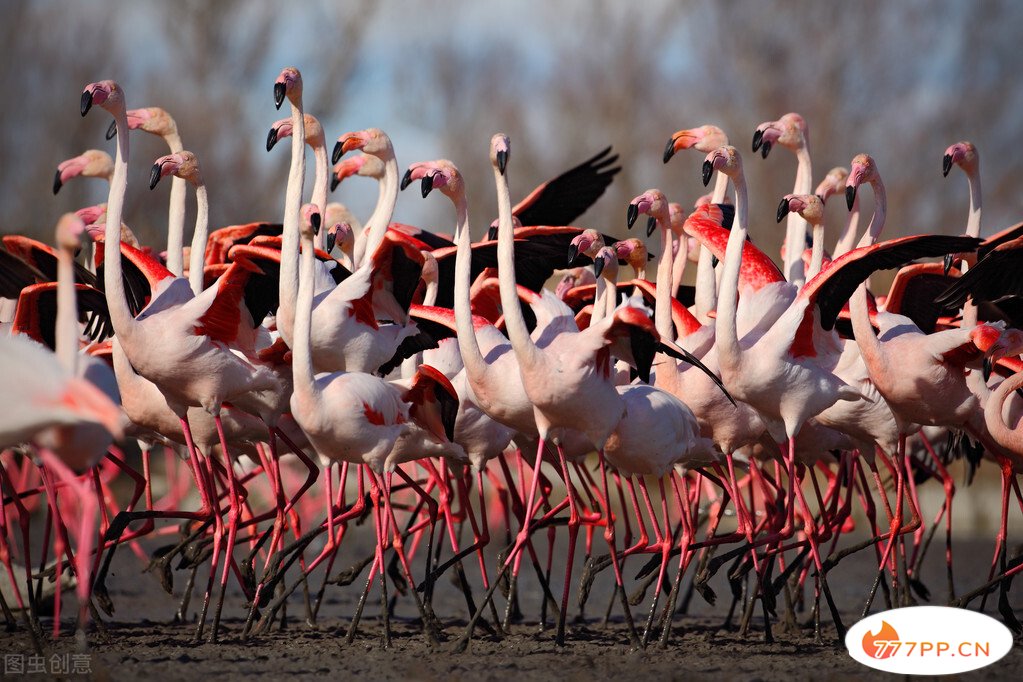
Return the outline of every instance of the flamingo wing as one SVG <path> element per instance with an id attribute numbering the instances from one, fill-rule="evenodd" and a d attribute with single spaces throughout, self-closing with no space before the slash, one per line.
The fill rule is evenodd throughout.
<path id="1" fill-rule="evenodd" d="M 26 287 L 21 291 L 16 308 L 13 323 L 13 332 L 24 334 L 51 349 L 55 349 L 55 329 L 57 305 L 57 282 L 45 282 Z M 98 341 L 113 335 L 113 329 L 104 294 L 97 289 L 83 284 L 76 284 L 76 298 L 79 321 L 86 324 L 85 335 L 93 341 Z"/>
<path id="2" fill-rule="evenodd" d="M 731 226 L 734 220 L 735 210 L 733 206 L 725 204 L 706 204 L 695 209 L 686 220 L 683 226 L 684 231 L 695 238 L 719 260 L 724 260 Z M 768 284 L 786 280 L 773 260 L 747 239 L 743 247 L 740 275 L 740 290 L 750 288 L 757 290 Z"/>
<path id="3" fill-rule="evenodd" d="M 43 273 L 47 281 L 57 281 L 57 253 L 53 248 L 39 241 L 20 235 L 7 235 L 2 238 L 3 247 L 12 255 Z M 97 276 L 87 270 L 76 262 L 74 266 L 76 282 L 94 287 L 98 287 Z"/>
<path id="4" fill-rule="evenodd" d="M 586 211 L 604 192 L 622 167 L 613 165 L 619 160 L 617 154 L 610 154 L 613 147 L 609 146 L 597 154 L 536 188 L 513 208 L 513 213 L 523 225 L 568 225 Z"/>
<path id="5" fill-rule="evenodd" d="M 985 239 L 977 251 L 978 258 L 985 258 L 991 251 L 1005 243 L 1016 240 L 1023 237 L 1023 221 L 1005 229 Z"/>
<path id="6" fill-rule="evenodd" d="M 195 319 L 194 334 L 206 336 L 215 341 L 227 344 L 232 344 L 238 341 L 242 307 L 247 280 L 251 275 L 260 273 L 259 267 L 245 258 L 236 258 L 229 269 L 218 279 L 214 286 L 205 291 L 188 304 L 190 312 L 206 307 Z"/>
<path id="7" fill-rule="evenodd" d="M 206 264 L 210 265 L 226 262 L 229 252 L 233 246 L 247 244 L 257 237 L 262 236 L 280 236 L 283 230 L 282 223 L 251 222 L 247 224 L 233 225 L 217 229 L 210 234 L 206 254 Z"/>
<path id="8" fill-rule="evenodd" d="M 940 293 L 946 290 L 960 275 L 959 269 L 952 269 L 946 276 L 942 263 L 918 263 L 903 267 L 897 273 L 885 302 L 885 311 L 909 317 L 923 333 L 932 333 L 935 329 L 938 318 L 942 316 L 955 315 L 958 311 L 958 306 L 954 307 L 939 304 L 935 302 Z"/>
<path id="9" fill-rule="evenodd" d="M 695 317 L 681 302 L 673 298 L 671 309 L 672 319 L 679 337 L 684 338 L 697 331 L 703 326 Z M 642 293 L 647 304 L 653 306 L 656 300 L 656 284 L 647 280 L 635 279 L 620 286 L 624 288 L 632 286 Z"/>
<path id="10" fill-rule="evenodd" d="M 388 231 L 392 230 L 409 237 L 416 239 L 427 247 L 425 250 L 433 251 L 437 249 L 448 248 L 455 246 L 452 241 L 434 233 L 415 226 L 402 223 L 393 222 L 388 225 Z"/>
<path id="11" fill-rule="evenodd" d="M 402 394 L 402 399 L 410 404 L 409 415 L 412 420 L 442 440 L 452 441 L 454 437 L 454 429 L 459 407 L 459 398 L 451 383 L 443 373 L 431 366 L 423 364 L 418 368 L 409 388 Z"/>
<path id="12" fill-rule="evenodd" d="M 125 294 L 130 312 L 136 317 L 147 306 L 156 293 L 159 283 L 168 278 L 174 278 L 173 274 L 155 257 L 123 242 L 120 245 L 121 255 L 122 279 L 124 284 Z M 96 251 L 98 288 L 105 291 L 104 284 L 104 249 L 100 248 Z"/>
<path id="13" fill-rule="evenodd" d="M 39 283 L 47 281 L 46 277 L 40 270 L 14 255 L 0 248 L 0 298 L 17 299 L 24 288 Z"/>
<path id="14" fill-rule="evenodd" d="M 961 277 L 938 298 L 939 303 L 961 306 L 968 296 L 972 296 L 975 300 L 992 301 L 996 302 L 1006 297 L 1023 295 L 1023 270 L 1019 267 L 1023 259 L 1023 239 L 1017 239 L 1002 244 L 990 250 L 977 264 Z"/>

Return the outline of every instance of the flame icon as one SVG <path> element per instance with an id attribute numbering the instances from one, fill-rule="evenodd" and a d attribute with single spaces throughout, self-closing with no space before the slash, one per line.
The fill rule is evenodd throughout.
<path id="1" fill-rule="evenodd" d="M 882 626 L 879 632 L 875 635 L 868 630 L 864 636 L 862 642 L 863 649 L 865 653 L 873 658 L 880 659 L 888 658 L 893 655 L 895 651 L 895 647 L 889 646 L 889 643 L 899 641 L 899 636 L 895 629 L 886 621 L 882 621 Z"/>

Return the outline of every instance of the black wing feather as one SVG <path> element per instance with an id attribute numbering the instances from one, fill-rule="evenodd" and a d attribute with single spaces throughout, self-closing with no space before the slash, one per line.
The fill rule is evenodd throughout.
<path id="1" fill-rule="evenodd" d="M 516 214 L 522 225 L 526 226 L 539 225 L 568 225 L 585 212 L 604 192 L 622 167 L 613 165 L 618 161 L 618 154 L 610 154 L 613 147 L 609 146 L 596 155 L 549 181 L 531 203 Z"/>

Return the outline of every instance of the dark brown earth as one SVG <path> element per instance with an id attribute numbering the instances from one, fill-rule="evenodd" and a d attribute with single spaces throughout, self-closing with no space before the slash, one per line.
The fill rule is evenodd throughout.
<path id="1" fill-rule="evenodd" d="M 478 632 L 466 654 L 451 651 L 464 629 L 466 613 L 463 597 L 445 577 L 438 586 L 433 606 L 444 625 L 444 643 L 428 647 L 408 597 L 400 599 L 392 620 L 392 647 L 383 648 L 378 589 L 373 590 L 355 644 L 345 645 L 344 636 L 365 577 L 346 587 L 330 586 L 316 628 L 306 625 L 300 589 L 290 599 L 287 627 L 242 641 L 243 599 L 239 593 L 229 593 L 220 644 L 191 644 L 194 625 L 172 624 L 177 599 L 164 593 L 153 575 L 140 573 L 140 560 L 122 548 L 118 554 L 108 585 L 117 611 L 106 622 L 106 635 L 90 632 L 88 662 L 95 679 L 125 680 L 278 678 L 307 679 L 365 677 L 377 680 L 471 680 L 619 679 L 630 675 L 653 679 L 876 679 L 880 674 L 855 663 L 835 641 L 835 629 L 826 620 L 826 644 L 815 644 L 811 627 L 787 631 L 774 627 L 775 643 L 765 644 L 762 621 L 757 620 L 744 640 L 733 626 L 723 625 L 731 595 L 722 574 L 710 582 L 719 597 L 714 607 L 694 596 L 688 615 L 676 615 L 672 640 L 665 650 L 652 643 L 645 651 L 631 648 L 619 608 L 606 629 L 600 623 L 610 596 L 611 573 L 601 573 L 594 586 L 584 623 L 570 624 L 565 648 L 555 646 L 553 627 L 541 632 L 536 624 L 517 624 L 503 640 Z M 831 574 L 833 590 L 847 626 L 855 622 L 872 575 L 868 552 L 862 552 L 839 565 Z M 990 541 L 956 541 L 957 590 L 980 584 L 992 551 Z M 971 679 L 1023 679 L 1023 650 L 1019 647 L 996 665 L 971 674 Z M 932 603 L 943 603 L 946 595 L 945 573 L 940 550 L 928 557 L 923 578 L 932 592 Z M 537 622 L 540 590 L 528 564 L 524 564 L 520 594 L 527 623 Z M 24 632 L 0 633 L 0 653 L 28 657 L 33 652 Z M 62 640 L 46 643 L 46 656 L 75 653 L 76 647 L 68 620 Z M 339 560 L 335 573 L 368 549 L 361 534 Z M 467 563 L 466 568 L 478 599 L 481 591 L 477 566 Z M 555 562 L 551 589 L 560 597 L 562 568 Z M 1018 615 L 1023 616 L 1023 599 L 1019 587 L 1009 595 Z M 625 571 L 629 584 L 645 559 L 631 559 Z M 632 609 L 637 622 L 645 620 L 648 602 Z M 187 576 L 175 573 L 175 589 L 178 596 Z M 569 617 L 577 613 L 574 586 Z M 197 595 L 190 606 L 193 619 L 199 602 Z M 423 568 L 417 563 L 413 569 L 417 579 Z M 320 575 L 317 571 L 312 582 L 318 588 Z M 800 622 L 809 621 L 808 613 L 801 613 Z M 73 598 L 65 606 L 71 614 Z"/>

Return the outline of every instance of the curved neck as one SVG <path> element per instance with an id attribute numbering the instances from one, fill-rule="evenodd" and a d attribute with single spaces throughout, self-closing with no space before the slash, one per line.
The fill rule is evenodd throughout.
<path id="1" fill-rule="evenodd" d="M 186 208 L 186 181 L 182 178 L 174 176 L 171 182 L 169 205 L 167 253 L 167 268 L 176 277 L 181 277 L 183 273 L 183 244 L 184 224 Z M 165 134 L 163 138 L 172 153 L 178 153 L 184 149 L 177 131 Z"/>
<path id="2" fill-rule="evenodd" d="M 613 315 L 617 305 L 617 292 L 618 288 L 615 279 L 606 280 L 604 297 L 606 302 L 603 314 L 605 318 Z"/>
<path id="3" fill-rule="evenodd" d="M 398 170 L 393 151 L 379 157 L 384 163 L 384 174 L 379 184 L 378 202 L 371 216 L 363 228 L 362 239 L 357 241 L 355 252 L 355 265 L 360 265 L 371 256 L 383 240 L 392 217 L 397 200 L 398 186 Z"/>
<path id="4" fill-rule="evenodd" d="M 676 295 L 683 278 L 688 259 L 688 236 L 684 233 L 677 238 L 679 241 L 679 247 L 674 259 L 672 266 L 671 288 L 670 292 L 673 298 Z"/>
<path id="5" fill-rule="evenodd" d="M 494 168 L 497 192 L 499 220 L 498 241 L 497 249 L 500 298 L 507 332 L 513 347 L 522 365 L 536 358 L 538 350 L 530 336 L 521 309 L 516 286 L 514 247 L 514 229 L 507 177 Z"/>
<path id="6" fill-rule="evenodd" d="M 104 286 L 108 307 L 115 332 L 122 339 L 131 334 L 136 323 L 128 308 L 122 276 L 120 245 L 121 241 L 120 229 L 127 183 L 127 170 L 129 149 L 127 119 L 124 108 L 122 107 L 113 112 L 117 131 L 117 148 L 113 176 L 111 181 L 107 204 L 107 213 L 104 234 Z"/>
<path id="7" fill-rule="evenodd" d="M 837 243 L 833 252 L 832 257 L 836 259 L 853 249 L 856 242 L 856 235 L 858 231 L 860 215 L 859 199 L 858 194 L 854 200 L 853 206 L 848 215 L 846 226 Z"/>
<path id="8" fill-rule="evenodd" d="M 706 247 L 701 246 L 695 285 L 695 313 L 700 322 L 707 324 L 711 320 L 709 313 L 717 307 L 717 283 L 714 270 L 713 255 Z M 712 203 L 720 204 L 724 201 L 728 183 L 728 176 L 718 171 L 716 175 L 715 185 L 711 199 Z"/>
<path id="9" fill-rule="evenodd" d="M 311 199 L 311 203 L 318 207 L 321 216 L 326 216 L 327 192 L 327 181 L 329 172 L 327 152 L 323 140 L 318 138 L 316 144 L 312 144 L 315 171 Z M 326 229 L 320 231 L 314 238 L 316 248 L 324 250 Z"/>
<path id="10" fill-rule="evenodd" d="M 806 220 L 796 212 L 790 212 L 787 219 L 786 234 L 786 251 L 784 261 L 784 273 L 787 281 L 800 285 L 805 279 L 805 274 L 802 256 L 805 244 L 805 237 L 808 224 Z M 810 194 L 812 190 L 812 170 L 808 146 L 805 144 L 795 150 L 797 161 L 797 171 L 793 194 Z"/>
<path id="11" fill-rule="evenodd" d="M 314 282 L 314 251 L 312 239 L 308 237 L 301 237 L 301 262 L 298 292 L 295 304 L 295 317 L 293 331 L 292 364 L 295 392 L 312 390 L 314 375 L 311 358 L 311 322 Z"/>
<path id="12" fill-rule="evenodd" d="M 736 218 L 728 239 L 719 293 L 715 331 L 716 342 L 723 367 L 726 362 L 735 367 L 741 360 L 741 351 L 739 345 L 737 331 L 737 316 L 738 288 L 743 248 L 747 233 L 747 190 L 743 173 L 741 169 L 732 179 L 735 190 L 735 198 Z"/>
<path id="13" fill-rule="evenodd" d="M 667 215 L 658 215 L 657 224 L 661 234 L 661 251 L 656 274 L 655 313 L 655 327 L 661 336 L 670 340 L 675 340 L 672 331 L 671 308 L 671 301 L 673 297 L 672 282 L 673 259 L 672 254 L 672 235 L 667 222 Z"/>
<path id="14" fill-rule="evenodd" d="M 459 352 L 469 377 L 475 380 L 486 370 L 487 366 L 480 349 L 473 325 L 471 309 L 471 237 L 469 229 L 467 203 L 463 190 L 453 198 L 456 212 L 456 222 L 455 235 L 456 245 L 454 309 Z"/>
<path id="15" fill-rule="evenodd" d="M 197 213 L 193 237 L 191 243 L 189 267 L 189 282 L 194 295 L 201 293 L 204 287 L 204 273 L 205 253 L 208 237 L 208 199 L 207 190 L 203 181 L 196 185 Z"/>
<path id="16" fill-rule="evenodd" d="M 295 297 L 299 284 L 298 262 L 299 240 L 299 215 L 305 176 L 305 125 L 301 101 L 291 103 L 292 135 L 291 160 L 283 220 L 279 290 L 280 305 L 286 307 L 290 306 Z"/>
<path id="17" fill-rule="evenodd" d="M 1002 415 L 1005 401 L 1012 391 L 1019 389 L 1023 384 L 1023 373 L 1018 373 L 1005 379 L 989 397 L 985 405 L 984 412 L 985 423 L 993 440 L 1004 448 L 1016 453 L 1023 453 L 1023 430 L 1009 428 L 1003 420 Z"/>
<path id="18" fill-rule="evenodd" d="M 981 197 L 981 186 L 979 170 L 974 170 L 967 174 L 969 183 L 970 193 L 970 210 L 967 228 L 967 236 L 976 237 L 980 236 L 982 206 Z"/>
<path id="19" fill-rule="evenodd" d="M 600 321 L 606 316 L 608 304 L 607 299 L 607 289 L 606 280 L 602 277 L 597 277 L 595 288 L 595 293 L 590 322 L 590 326 L 593 326 Z"/>
<path id="20" fill-rule="evenodd" d="M 56 319 L 55 350 L 59 363 L 73 376 L 77 376 L 78 337 L 79 339 L 74 269 L 74 254 L 69 250 L 61 247 L 58 252 L 57 277 L 57 310 Z"/>
<path id="21" fill-rule="evenodd" d="M 870 182 L 874 195 L 875 204 L 873 214 L 867 230 L 864 234 L 857 246 L 859 247 L 872 245 L 877 241 L 884 226 L 886 217 L 886 194 L 884 185 L 879 176 L 875 176 Z"/>

